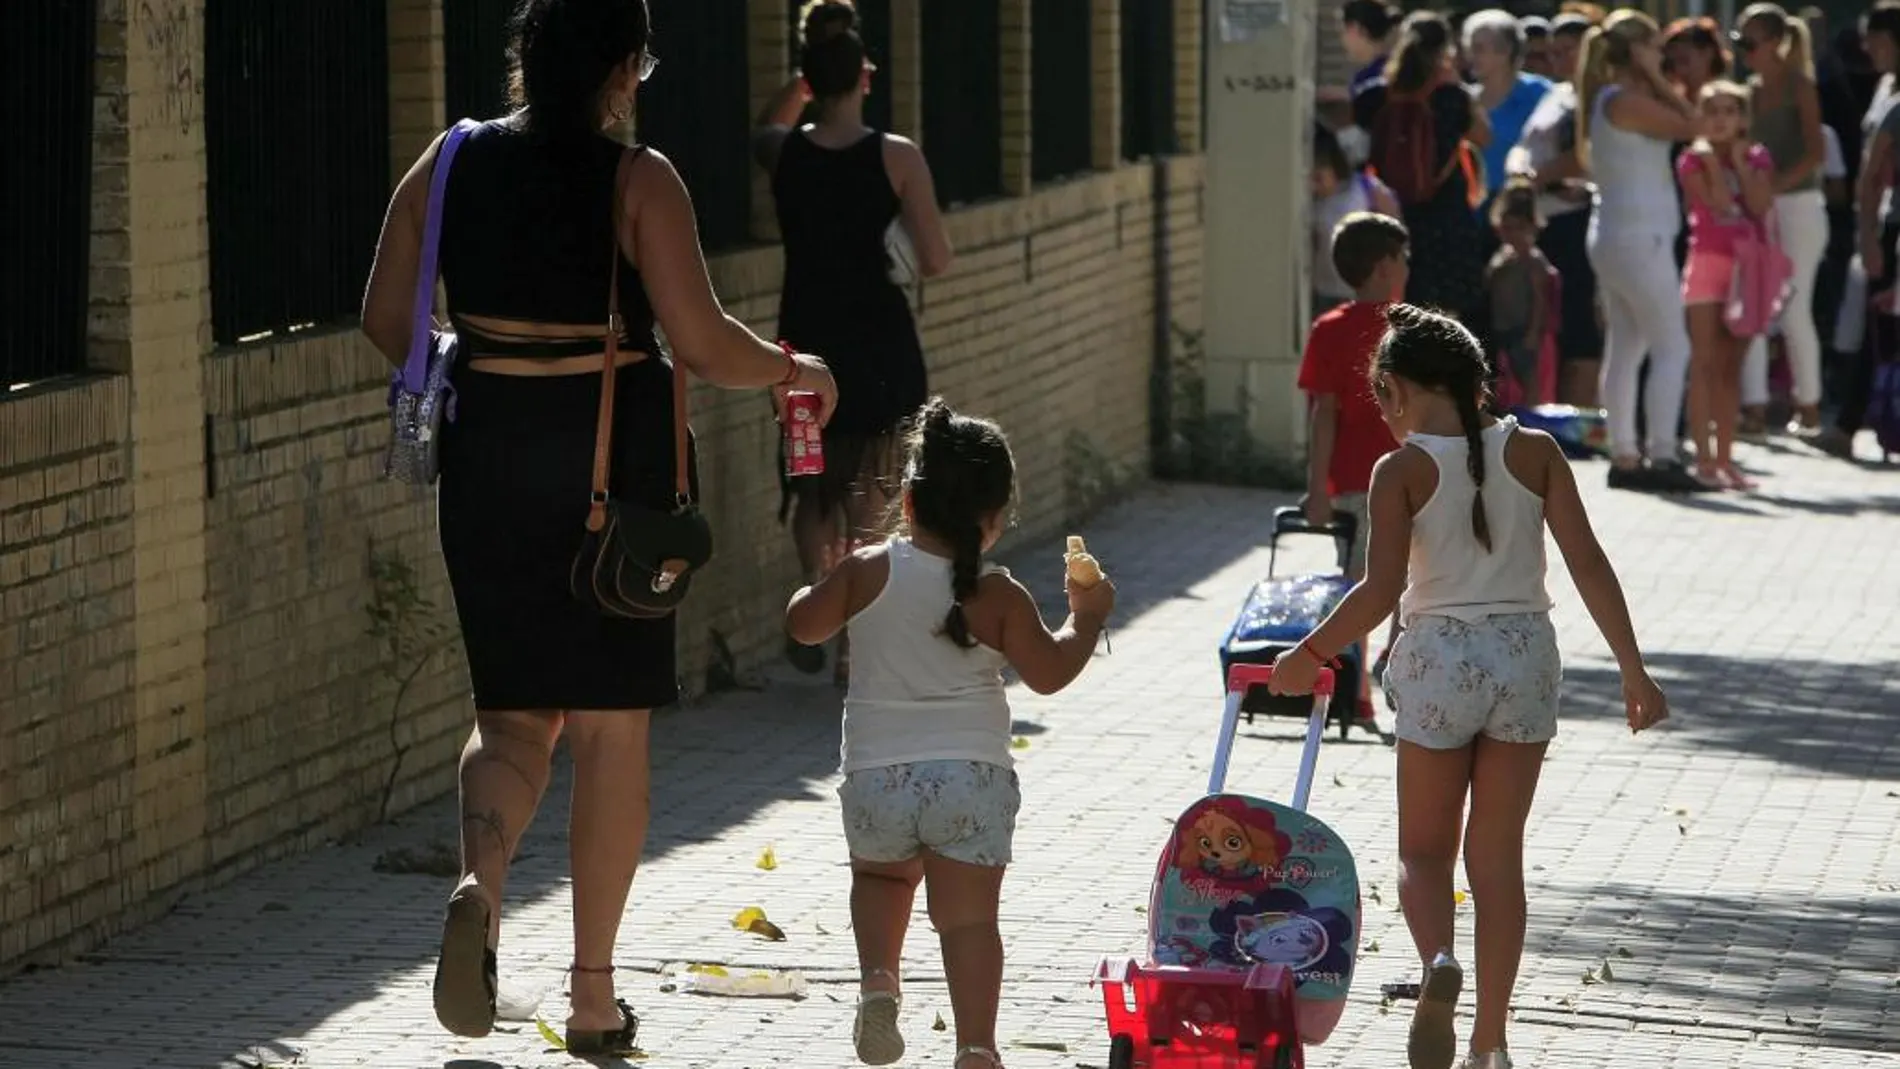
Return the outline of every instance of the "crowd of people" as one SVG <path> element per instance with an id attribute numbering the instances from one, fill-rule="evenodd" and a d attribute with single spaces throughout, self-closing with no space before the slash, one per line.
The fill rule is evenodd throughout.
<path id="1" fill-rule="evenodd" d="M 1404 221 L 1414 253 L 1432 269 L 1412 274 L 1404 299 L 1444 310 L 1473 329 L 1497 364 L 1491 391 L 1502 402 L 1557 402 L 1605 410 L 1614 488 L 1682 492 L 1753 487 L 1732 443 L 1781 432 L 1848 458 L 1873 400 L 1876 367 L 1894 357 L 1895 182 L 1900 143 L 1895 72 L 1900 63 L 1900 2 L 1879 0 L 1855 24 L 1830 35 L 1819 12 L 1752 3 L 1726 29 L 1704 16 L 1661 25 L 1642 12 L 1568 0 L 1554 19 L 1480 10 L 1458 23 L 1430 10 L 1403 15 L 1385 0 L 1348 0 L 1342 14 L 1342 45 L 1359 69 L 1315 132 L 1313 235 L 1317 261 L 1324 261 L 1333 228 L 1351 212 L 1373 210 Z M 1351 298 L 1351 290 L 1326 263 L 1315 271 L 1315 313 Z"/>

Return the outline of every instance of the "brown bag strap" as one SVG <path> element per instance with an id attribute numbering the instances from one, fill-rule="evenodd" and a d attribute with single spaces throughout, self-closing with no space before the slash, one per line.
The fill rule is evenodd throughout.
<path id="1" fill-rule="evenodd" d="M 595 532 L 604 528 L 611 468 L 618 358 L 623 327 L 619 303 L 620 260 L 619 225 L 623 215 L 626 192 L 631 179 L 633 161 L 646 150 L 644 146 L 624 151 L 617 166 L 612 217 L 614 222 L 606 331 L 590 505 L 586 528 Z M 689 465 L 686 373 L 676 360 L 671 368 L 676 502 L 682 506 L 691 502 Z"/>

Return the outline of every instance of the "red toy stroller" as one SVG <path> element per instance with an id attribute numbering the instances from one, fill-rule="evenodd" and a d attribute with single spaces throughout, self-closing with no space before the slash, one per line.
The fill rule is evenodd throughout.
<path id="1" fill-rule="evenodd" d="M 1342 1015 L 1353 972 L 1360 931 L 1360 896 L 1354 860 L 1338 834 L 1305 812 L 1335 680 L 1329 668 L 1320 672 L 1291 806 L 1222 791 L 1244 694 L 1271 679 L 1271 665 L 1236 664 L 1228 673 L 1226 705 L 1207 794 L 1179 817 L 1158 864 L 1150 900 L 1149 964 L 1105 957 L 1094 978 L 1103 990 L 1111 1042 L 1108 1069 L 1304 1069 L 1304 1045 L 1324 1043 Z"/>

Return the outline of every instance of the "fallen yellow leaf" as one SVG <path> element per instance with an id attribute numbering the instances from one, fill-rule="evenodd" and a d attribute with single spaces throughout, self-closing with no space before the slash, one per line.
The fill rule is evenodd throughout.
<path id="1" fill-rule="evenodd" d="M 1455 904 L 1464 904 L 1468 899 L 1468 893 L 1462 890 L 1454 890 L 1454 900 Z"/>
<path id="2" fill-rule="evenodd" d="M 566 1043 L 563 1037 L 555 1032 L 543 1019 L 537 1016 L 535 1022 L 538 1031 L 543 1040 L 553 1049 L 566 1051 Z"/>
<path id="3" fill-rule="evenodd" d="M 1028 738 L 1023 736 L 1014 736 L 1011 742 L 1011 748 L 1017 750 L 1023 750 L 1030 747 L 1030 742 Z"/>
<path id="4" fill-rule="evenodd" d="M 769 871 L 775 870 L 778 866 L 773 846 L 769 845 L 763 850 L 756 863 L 756 867 L 762 870 Z"/>

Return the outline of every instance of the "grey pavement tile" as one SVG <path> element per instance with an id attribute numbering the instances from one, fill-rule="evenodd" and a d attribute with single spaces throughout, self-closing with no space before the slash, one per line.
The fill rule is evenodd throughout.
<path id="1" fill-rule="evenodd" d="M 1567 667 L 1563 733 L 1551 748 L 1526 850 L 1531 919 L 1511 1041 L 1521 1066 L 1900 1068 L 1900 743 L 1891 723 L 1900 698 L 1900 472 L 1857 469 L 1783 449 L 1749 451 L 1769 492 L 1710 501 L 1610 494 L 1596 465 L 1578 466 L 1594 522 L 1627 584 L 1638 626 L 1677 712 L 1669 726 L 1640 739 L 1623 728 L 1615 672 L 1553 551 L 1552 595 Z M 1188 486 L 1155 487 L 1089 524 L 1084 533 L 1117 579 L 1124 604 L 1112 644 L 1076 686 L 1054 698 L 1013 692 L 1026 805 L 1002 911 L 1009 959 L 1001 1033 L 1011 1069 L 1105 1064 L 1101 1002 L 1087 982 L 1098 956 L 1139 952 L 1149 876 L 1170 820 L 1204 785 L 1221 696 L 1214 647 L 1250 584 L 1264 572 L 1272 494 Z M 470 1042 L 439 1033 L 427 995 L 445 879 L 373 872 L 382 851 L 452 840 L 454 808 L 445 800 L 342 844 L 264 867 L 77 962 L 0 982 L 0 1067 L 241 1066 L 252 1048 L 312 1069 L 440 1065 L 454 1069 L 576 1065 L 522 1025 Z M 655 1068 L 848 1064 L 854 968 L 846 857 L 836 818 L 837 692 L 773 667 L 763 691 L 726 693 L 656 720 L 653 840 L 633 894 L 618 961 Z M 1308 1052 L 1310 1066 L 1401 1066 L 1408 1003 L 1382 1007 L 1377 985 L 1417 968 L 1397 905 L 1393 751 L 1360 738 L 1325 746 L 1312 807 L 1353 844 L 1365 889 L 1363 950 L 1353 998 L 1333 1040 Z M 501 956 L 504 982 L 543 995 L 542 1012 L 559 1025 L 568 948 L 564 766 L 511 877 Z M 660 965 L 694 960 L 801 969 L 813 983 L 804 1002 L 743 1002 L 660 992 Z M 930 1026 L 950 1012 L 932 934 L 921 907 L 906 954 L 908 1065 L 949 1066 L 953 1037 Z M 1243 727 L 1230 781 L 1234 789 L 1284 797 L 1297 763 L 1299 724 L 1265 720 Z M 1012 550 L 1007 562 L 1057 611 L 1059 545 Z M 762 906 L 789 938 L 770 944 L 731 929 L 730 917 L 747 905 Z M 1328 549 L 1289 542 L 1282 566 L 1319 568 Z M 1460 955 L 1470 961 L 1473 904 L 1460 906 Z M 780 864 L 768 873 L 753 864 L 768 845 Z"/>

